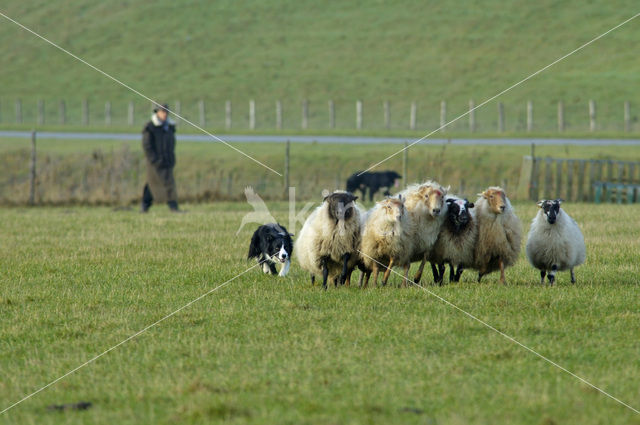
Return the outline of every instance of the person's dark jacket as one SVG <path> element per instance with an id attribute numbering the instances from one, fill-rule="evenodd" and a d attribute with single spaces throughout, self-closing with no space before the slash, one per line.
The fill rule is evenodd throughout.
<path id="1" fill-rule="evenodd" d="M 156 115 L 153 115 L 152 120 L 145 125 L 143 132 L 142 144 L 147 163 L 147 183 L 154 199 L 159 202 L 172 201 L 176 201 L 177 197 L 175 181 L 173 175 L 173 168 L 176 164 L 175 149 L 176 141 L 175 136 L 176 128 L 174 123 L 168 120 L 163 123 L 158 120 Z"/>

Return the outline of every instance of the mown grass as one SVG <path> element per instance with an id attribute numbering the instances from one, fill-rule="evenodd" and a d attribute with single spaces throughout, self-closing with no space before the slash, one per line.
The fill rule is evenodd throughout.
<path id="1" fill-rule="evenodd" d="M 511 423 L 534 424 L 571 423 L 640 423 L 639 416 L 417 288 L 331 288 L 325 292 L 310 285 L 307 276 L 295 263 L 289 277 L 280 279 L 264 276 L 256 268 L 1 416 L 0 423 L 40 424 L 67 423 L 309 423 Z M 5 407 L 253 265 L 244 259 L 252 228 L 246 228 L 236 237 L 241 217 L 252 209 L 245 203 L 187 205 L 188 214 L 173 215 L 160 206 L 147 215 L 104 208 L 0 208 L 0 314 L 2 321 L 0 344 L 0 409 Z M 538 286 L 538 274 L 522 259 L 507 273 L 508 285 L 499 284 L 496 274 L 477 285 L 472 273 L 465 273 L 461 284 L 427 288 L 635 407 L 640 406 L 640 360 L 637 341 L 640 323 L 637 305 L 638 206 L 568 204 L 564 206 L 582 226 L 588 248 L 588 262 L 577 270 L 578 283 L 572 286 L 564 273 L 554 288 Z M 94 403 L 88 411 L 51 412 L 46 406 L 83 400 Z M 537 208 L 531 204 L 515 203 L 526 230 Z M 269 203 L 274 216 L 284 224 L 288 221 L 286 203 Z"/>
<path id="2" fill-rule="evenodd" d="M 355 129 L 355 100 L 364 101 L 364 128 L 383 130 L 382 101 L 391 101 L 391 126 L 395 131 L 408 129 L 410 102 L 418 104 L 417 128 L 430 130 L 438 126 L 440 101 L 447 100 L 447 116 L 452 118 L 468 110 L 469 98 L 480 103 L 634 15 L 638 8 L 632 0 L 582 2 L 573 0 L 560 3 L 549 0 L 533 3 L 522 0 L 506 3 L 494 0 L 461 5 L 452 0 L 434 3 L 334 1 L 320 5 L 289 0 L 192 2 L 178 4 L 167 0 L 126 2 L 114 5 L 98 1 L 69 1 L 61 5 L 41 0 L 28 1 L 7 0 L 2 12 L 150 97 L 173 104 L 181 99 L 183 115 L 199 123 L 198 99 L 207 100 L 207 127 L 224 128 L 224 101 L 233 101 L 233 128 L 248 128 L 249 99 L 256 100 L 258 129 L 275 128 L 275 100 L 283 100 L 284 128 L 300 130 L 302 99 L 310 99 L 309 129 L 329 129 L 327 100 L 336 101 L 336 127 L 342 129 Z M 555 132 L 557 101 L 564 101 L 566 126 L 572 131 L 588 131 L 588 99 L 597 101 L 598 130 L 623 132 L 623 101 L 632 101 L 632 127 L 638 132 L 638 56 L 627 47 L 638 43 L 638 34 L 632 21 L 499 98 L 505 103 L 507 131 L 526 132 L 526 100 L 534 101 L 534 130 Z M 11 23 L 3 19 L 0 37 L 8 42 L 0 46 L 0 67 L 2 123 L 15 123 L 14 100 L 23 99 L 23 122 L 36 123 L 37 99 L 45 100 L 46 123 L 58 123 L 58 101 L 66 99 L 68 124 L 81 124 L 81 100 L 89 98 L 91 123 L 102 126 L 106 101 L 112 101 L 113 125 L 126 125 L 128 101 L 136 100 L 136 127 L 149 118 L 150 103 Z M 497 119 L 496 102 L 492 102 L 477 111 L 478 132 L 495 132 Z M 449 130 L 467 132 L 467 120 L 461 120 Z"/>
<path id="3" fill-rule="evenodd" d="M 145 177 L 145 166 L 139 142 L 67 140 L 42 140 L 37 141 L 38 159 L 37 165 L 38 179 L 36 201 L 45 204 L 70 204 L 74 203 L 125 205 L 139 201 Z M 484 187 L 497 184 L 504 186 L 513 199 L 520 178 L 522 157 L 531 153 L 529 146 L 453 145 L 436 145 L 425 141 L 409 149 L 407 181 L 412 182 L 435 178 L 462 195 L 473 196 Z M 263 199 L 280 200 L 285 197 L 284 179 L 257 164 L 247 162 L 245 157 L 219 143 L 182 142 L 178 135 L 176 177 L 180 200 L 244 200 L 243 189 L 250 184 Z M 306 144 L 292 143 L 290 150 L 290 186 L 296 187 L 296 197 L 300 200 L 316 199 L 324 190 L 343 189 L 349 174 L 362 170 L 399 151 L 403 145 L 395 144 L 348 145 L 318 143 Z M 1 138 L 0 147 L 0 202 L 11 205 L 27 203 L 29 191 L 29 140 Z M 569 158 L 640 161 L 640 152 L 636 147 L 612 145 L 594 146 L 574 146 L 569 140 L 563 145 L 536 146 L 536 155 Z M 283 174 L 285 148 L 284 143 L 236 143 L 236 147 Z M 375 169 L 380 170 L 393 169 L 402 174 L 402 154 L 393 157 Z"/>

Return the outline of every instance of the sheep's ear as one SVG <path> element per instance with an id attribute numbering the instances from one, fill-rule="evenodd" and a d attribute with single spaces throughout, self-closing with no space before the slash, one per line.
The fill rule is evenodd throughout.
<path id="1" fill-rule="evenodd" d="M 467 206 L 467 208 L 474 208 L 475 206 L 475 204 L 473 203 L 468 203 Z"/>
<path id="2" fill-rule="evenodd" d="M 547 201 L 543 199 L 544 200 L 540 200 L 537 204 L 538 207 L 542 208 L 544 204 Z"/>
<path id="3" fill-rule="evenodd" d="M 449 203 L 453 203 L 456 201 L 452 198 L 446 198 L 445 202 L 451 204 Z"/>
<path id="4" fill-rule="evenodd" d="M 564 200 L 560 198 L 556 199 L 556 203 L 557 201 L 559 205 L 560 204 L 563 202 L 564 202 Z"/>
<path id="5" fill-rule="evenodd" d="M 480 196 L 486 199 L 488 198 L 488 196 L 487 191 L 484 191 L 478 194 L 478 196 Z"/>
<path id="6" fill-rule="evenodd" d="M 404 201 L 404 200 L 401 194 L 398 194 L 398 200 L 403 201 Z"/>

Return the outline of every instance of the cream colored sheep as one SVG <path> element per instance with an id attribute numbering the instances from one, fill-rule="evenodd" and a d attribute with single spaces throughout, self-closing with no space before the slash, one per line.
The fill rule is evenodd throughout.
<path id="1" fill-rule="evenodd" d="M 409 269 L 413 251 L 414 235 L 416 231 L 411 216 L 404 207 L 403 198 L 391 198 L 378 202 L 368 214 L 368 218 L 363 230 L 361 248 L 361 257 L 367 272 L 363 272 L 365 276 L 363 287 L 366 287 L 369 279 L 369 275 L 373 270 L 373 279 L 374 285 L 378 284 L 378 275 L 380 268 L 386 268 L 383 279 L 383 285 L 386 285 L 393 266 L 400 266 L 404 268 L 404 275 L 403 286 L 407 286 Z"/>
<path id="2" fill-rule="evenodd" d="M 444 199 L 447 193 L 448 189 L 443 187 L 438 183 L 433 181 L 428 181 L 424 183 L 412 185 L 406 188 L 401 194 L 405 201 L 405 207 L 409 213 L 416 229 L 414 237 L 413 252 L 411 261 L 420 261 L 420 265 L 414 279 L 414 283 L 419 283 L 423 272 L 424 266 L 438 237 L 444 218 L 446 210 L 446 205 Z"/>
<path id="3" fill-rule="evenodd" d="M 324 198 L 322 205 L 315 209 L 305 222 L 298 236 L 294 249 L 295 254 L 301 267 L 310 273 L 313 285 L 316 275 L 321 275 L 323 279 L 323 288 L 327 288 L 327 279 L 332 278 L 335 284 L 340 283 L 349 285 L 351 272 L 360 260 L 358 249 L 360 245 L 361 235 L 361 211 L 355 203 L 357 196 L 344 191 L 336 191 Z"/>
<path id="4" fill-rule="evenodd" d="M 474 268 L 478 270 L 478 283 L 483 276 L 497 270 L 501 271 L 500 281 L 505 284 L 505 268 L 511 266 L 517 261 L 521 248 L 522 228 L 521 223 L 514 211 L 503 189 L 499 187 L 490 187 L 481 193 L 479 198 L 475 203 L 475 214 L 478 225 L 478 239 L 475 251 L 475 264 Z"/>

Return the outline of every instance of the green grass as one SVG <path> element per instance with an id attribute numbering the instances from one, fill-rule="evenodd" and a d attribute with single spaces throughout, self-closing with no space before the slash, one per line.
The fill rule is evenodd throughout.
<path id="1" fill-rule="evenodd" d="M 282 279 L 265 276 L 255 269 L 0 416 L 0 423 L 15 424 L 92 423 L 248 423 L 252 424 L 407 423 L 627 424 L 640 422 L 639 416 L 417 288 L 330 288 L 327 292 L 309 285 L 308 278 L 294 263 L 290 276 Z M 72 208 L 0 209 L 0 314 L 2 321 L 0 344 L 0 410 L 250 267 L 244 257 L 251 228 L 234 235 L 243 214 L 251 209 L 244 203 L 222 203 L 214 205 L 188 205 L 189 214 L 171 215 L 163 206 L 146 215 L 103 208 Z M 494 273 L 479 286 L 467 272 L 461 284 L 427 288 L 501 330 L 636 408 L 640 405 L 637 383 L 640 377 L 637 250 L 638 206 L 566 204 L 566 208 L 582 226 L 588 247 L 588 262 L 577 270 L 578 285 L 571 285 L 563 272 L 554 288 L 538 286 L 538 274 L 522 259 L 506 273 L 509 283 L 503 287 Z M 94 406 L 86 412 L 49 412 L 46 405 L 90 400 Z M 531 203 L 515 205 L 526 229 L 536 209 Z M 270 204 L 275 217 L 287 223 L 286 204 Z"/>
<path id="2" fill-rule="evenodd" d="M 115 5 L 97 1 L 69 1 L 62 5 L 40 0 L 25 2 L 10 0 L 4 4 L 3 12 L 154 99 L 182 102 L 182 114 L 199 123 L 197 100 L 207 100 L 207 128 L 224 128 L 224 101 L 232 100 L 234 129 L 248 129 L 248 99 L 256 99 L 258 130 L 275 128 L 275 99 L 283 100 L 285 129 L 300 131 L 301 100 L 310 99 L 310 130 L 328 129 L 327 100 L 336 101 L 336 126 L 343 131 L 355 128 L 355 99 L 364 101 L 364 125 L 367 131 L 383 131 L 382 101 L 391 101 L 391 126 L 394 132 L 408 128 L 410 102 L 418 102 L 417 127 L 423 131 L 438 127 L 440 100 L 446 100 L 449 119 L 467 111 L 469 98 L 480 103 L 637 13 L 637 4 L 630 0 L 585 2 L 573 0 L 560 3 L 549 0 L 535 3 L 520 0 L 507 3 L 496 0 L 463 3 L 450 0 L 435 3 L 340 1 L 317 4 L 289 0 L 195 2 L 178 3 L 165 0 L 126 2 Z M 507 132 L 525 132 L 526 100 L 534 101 L 534 130 L 545 133 L 556 132 L 556 102 L 563 100 L 568 132 L 587 132 L 588 99 L 597 101 L 598 131 L 623 133 L 623 101 L 632 101 L 632 131 L 638 132 L 639 59 L 631 47 L 640 41 L 633 21 L 507 93 L 500 100 L 505 103 Z M 35 124 L 37 99 L 45 99 L 47 124 L 58 122 L 58 101 L 66 99 L 69 124 L 81 124 L 81 100 L 89 99 L 92 124 L 103 127 L 105 101 L 112 101 L 113 125 L 125 126 L 129 100 L 136 100 L 136 129 L 148 118 L 149 103 L 11 23 L 3 19 L 0 38 L 11 41 L 0 46 L 3 61 L 0 70 L 0 108 L 3 125 L 15 123 L 14 101 L 22 98 L 24 123 Z M 478 133 L 495 133 L 497 117 L 495 100 L 477 111 Z M 468 126 L 466 118 L 451 126 L 451 131 L 466 133 Z"/>
<path id="3" fill-rule="evenodd" d="M 145 167 L 139 142 L 68 140 L 43 140 L 37 141 L 38 157 L 37 168 L 38 172 L 37 201 L 46 204 L 128 204 L 139 201 L 145 177 Z M 473 196 L 486 186 L 498 184 L 504 186 L 513 198 L 519 181 L 523 156 L 530 154 L 530 146 L 482 146 L 434 145 L 424 142 L 409 149 L 408 183 L 433 178 L 440 181 L 462 195 Z M 284 179 L 256 164 L 249 164 L 244 156 L 219 143 L 204 143 L 182 142 L 178 136 L 176 176 L 179 199 L 195 201 L 210 200 L 244 200 L 243 188 L 251 184 L 264 199 L 283 200 Z M 358 170 L 362 170 L 402 149 L 401 145 L 378 144 L 373 145 L 302 144 L 292 143 L 291 149 L 290 185 L 296 187 L 296 197 L 300 200 L 317 199 L 324 189 L 344 188 L 347 177 Z M 13 205 L 26 203 L 29 191 L 29 140 L 2 138 L 0 144 L 0 203 Z M 536 146 L 536 155 L 570 158 L 640 161 L 640 151 L 634 146 L 576 146 L 566 145 Z M 284 143 L 237 143 L 238 148 L 278 171 L 284 171 Z M 379 170 L 394 169 L 402 174 L 402 155 L 397 155 L 380 166 Z"/>

